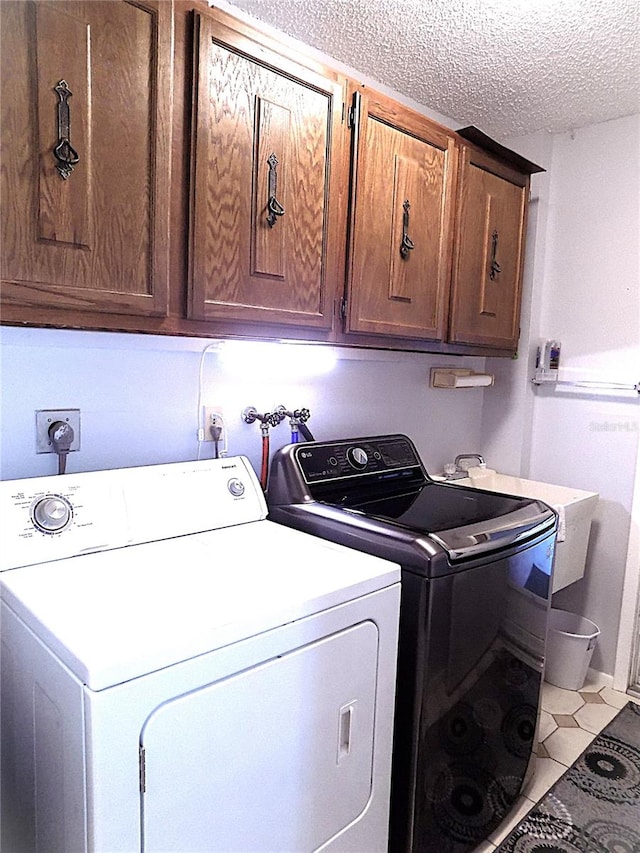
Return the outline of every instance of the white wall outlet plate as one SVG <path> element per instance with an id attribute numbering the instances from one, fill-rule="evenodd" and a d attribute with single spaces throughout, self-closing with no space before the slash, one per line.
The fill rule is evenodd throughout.
<path id="1" fill-rule="evenodd" d="M 204 431 L 204 441 L 214 441 L 209 427 L 213 426 L 225 427 L 224 420 L 224 413 L 221 406 L 205 406 L 204 409 L 203 423 Z M 222 441 L 223 435 L 221 432 L 220 438 Z"/>

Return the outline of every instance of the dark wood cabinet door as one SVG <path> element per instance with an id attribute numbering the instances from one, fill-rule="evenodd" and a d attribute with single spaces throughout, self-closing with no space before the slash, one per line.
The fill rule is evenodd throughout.
<path id="1" fill-rule="evenodd" d="M 161 0 L 70 2 L 64 0 L 29 2 L 0 2 L 2 74 L 2 202 L 1 297 L 4 306 L 24 306 L 23 312 L 12 309 L 12 317 L 24 317 L 25 322 L 37 322 L 38 307 L 159 316 L 167 314 L 169 233 L 170 128 L 172 49 L 172 5 Z"/>
<path id="2" fill-rule="evenodd" d="M 529 177 L 518 173 L 480 152 L 463 148 L 458 197 L 458 213 L 452 296 L 450 338 L 451 342 L 477 344 L 516 351 L 519 334 L 521 284 Z"/>
<path id="3" fill-rule="evenodd" d="M 189 316 L 193 319 L 266 323 L 326 330 L 333 328 L 335 288 L 343 270 L 345 237 L 343 217 L 340 210 L 344 164 L 342 154 L 342 85 L 267 49 L 243 33 L 204 13 L 196 18 L 197 63 L 192 174 L 192 209 L 190 251 Z"/>
<path id="4" fill-rule="evenodd" d="M 364 92 L 359 105 L 356 92 L 356 132 L 351 219 L 351 245 L 348 281 L 346 331 L 351 332 L 426 340 L 443 340 L 446 330 L 450 269 L 455 144 L 451 135 L 425 118 L 382 96 Z"/>

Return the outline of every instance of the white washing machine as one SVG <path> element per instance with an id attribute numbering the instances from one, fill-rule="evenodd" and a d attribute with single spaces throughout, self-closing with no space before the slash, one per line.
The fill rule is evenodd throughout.
<path id="1" fill-rule="evenodd" d="M 3 849 L 107 853 L 208 851 L 278 853 L 320 850 L 387 851 L 392 736 L 400 583 L 399 566 L 270 522 L 261 489 L 246 458 L 225 459 L 0 482 L 3 548 L 1 557 Z"/>

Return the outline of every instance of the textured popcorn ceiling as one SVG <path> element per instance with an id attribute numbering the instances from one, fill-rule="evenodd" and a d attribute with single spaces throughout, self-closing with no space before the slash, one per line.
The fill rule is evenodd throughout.
<path id="1" fill-rule="evenodd" d="M 495 137 L 517 136 L 541 130 L 560 132 L 640 112 L 640 0 L 384 0 L 230 0 L 230 4 L 425 106 L 464 124 L 474 124 Z"/>

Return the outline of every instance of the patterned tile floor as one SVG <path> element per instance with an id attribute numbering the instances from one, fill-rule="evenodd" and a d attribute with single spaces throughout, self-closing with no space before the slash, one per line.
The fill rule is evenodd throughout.
<path id="1" fill-rule="evenodd" d="M 606 676 L 590 672 L 581 690 L 576 692 L 557 687 L 547 683 L 543 683 L 542 709 L 538 753 L 535 774 L 529 785 L 501 826 L 490 836 L 489 840 L 478 847 L 474 853 L 491 853 L 523 818 L 537 801 L 546 793 L 596 736 L 615 716 L 629 699 L 640 704 L 640 700 L 609 688 Z"/>

